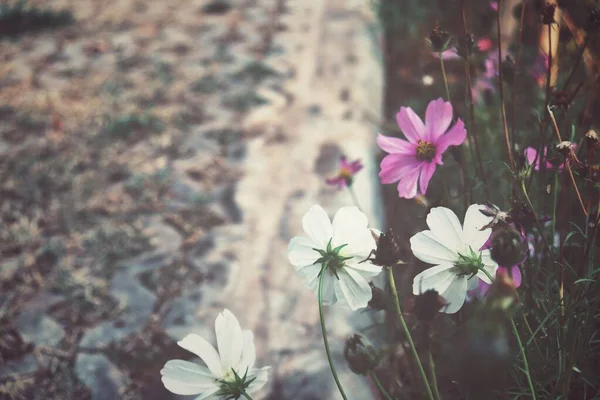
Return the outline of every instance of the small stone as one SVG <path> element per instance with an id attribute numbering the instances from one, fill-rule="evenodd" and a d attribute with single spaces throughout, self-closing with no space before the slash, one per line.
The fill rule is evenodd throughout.
<path id="1" fill-rule="evenodd" d="M 75 366 L 75 371 L 78 377 L 92 392 L 92 400 L 112 400 L 121 398 L 121 390 L 125 384 L 125 380 L 122 372 L 107 359 L 104 355 L 93 354 L 80 354 L 77 358 Z"/>

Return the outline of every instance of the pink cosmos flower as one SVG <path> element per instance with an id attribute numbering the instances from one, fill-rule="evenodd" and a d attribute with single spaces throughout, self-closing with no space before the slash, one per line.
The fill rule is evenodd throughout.
<path id="1" fill-rule="evenodd" d="M 430 102 L 427 107 L 424 124 L 411 108 L 402 107 L 396 116 L 397 123 L 408 141 L 379 134 L 377 138 L 377 142 L 380 148 L 389 153 L 382 161 L 379 176 L 383 184 L 398 182 L 397 188 L 400 197 L 407 198 L 414 198 L 417 194 L 417 186 L 421 187 L 419 192 L 424 195 L 427 190 L 429 182 L 435 171 L 437 164 L 442 165 L 442 154 L 452 145 L 461 145 L 466 140 L 466 130 L 463 123 L 460 119 L 451 127 L 453 112 L 451 104 L 440 98 Z"/>
<path id="2" fill-rule="evenodd" d="M 336 176 L 332 178 L 327 179 L 326 183 L 333 186 L 336 186 L 341 189 L 351 185 L 353 181 L 353 178 L 356 173 L 363 168 L 360 160 L 349 162 L 345 156 L 340 156 L 340 164 L 338 172 Z"/>
<path id="3" fill-rule="evenodd" d="M 524 151 L 525 156 L 528 164 L 533 166 L 534 170 L 539 171 L 540 167 L 540 157 L 535 149 L 531 147 L 527 147 Z M 547 152 L 547 146 L 542 151 L 543 157 L 545 161 L 544 166 L 545 169 L 552 169 L 556 168 L 557 171 L 560 172 L 564 169 L 564 163 L 561 162 L 557 167 L 548 161 Z M 573 148 L 576 149 L 576 145 L 573 145 Z"/>
<path id="4" fill-rule="evenodd" d="M 441 53 L 441 56 L 443 60 L 447 60 L 460 59 L 460 56 L 456 53 L 456 49 L 454 48 L 450 48 Z M 431 52 L 431 53 L 434 57 L 439 59 L 440 57 L 440 53 L 435 52 Z"/>

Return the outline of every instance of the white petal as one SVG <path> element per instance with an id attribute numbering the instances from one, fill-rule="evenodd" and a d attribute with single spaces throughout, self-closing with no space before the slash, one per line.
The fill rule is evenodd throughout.
<path id="1" fill-rule="evenodd" d="M 496 273 L 498 268 L 498 264 L 492 260 L 490 250 L 485 250 L 481 252 L 482 261 L 484 265 L 484 270 L 489 273 L 492 278 L 496 278 Z M 491 284 L 491 282 L 487 275 L 482 271 L 478 271 L 477 276 L 486 283 Z"/>
<path id="2" fill-rule="evenodd" d="M 222 370 L 221 361 L 219 355 L 213 346 L 203 338 L 195 334 L 189 334 L 177 343 L 178 345 L 187 350 L 195 354 L 202 359 L 202 360 L 207 366 L 211 372 L 216 377 L 222 377 Z"/>
<path id="3" fill-rule="evenodd" d="M 340 288 L 343 295 L 349 306 L 353 310 L 355 310 L 366 307 L 372 296 L 372 291 L 370 286 L 366 280 L 356 271 L 350 268 L 341 268 L 338 272 Z"/>
<path id="4" fill-rule="evenodd" d="M 439 294 L 443 297 L 448 306 L 442 307 L 441 311 L 448 314 L 452 314 L 457 312 L 463 305 L 465 301 L 467 293 L 467 281 L 466 276 L 459 276 L 455 275 L 455 278 L 452 283 L 448 287 L 445 292 Z M 472 279 L 476 279 L 474 276 Z"/>
<path id="5" fill-rule="evenodd" d="M 237 319 L 229 310 L 226 309 L 216 317 L 215 328 L 219 353 L 221 357 L 222 369 L 228 371 L 232 368 L 238 365 L 242 354 L 243 336 L 240 325 Z"/>
<path id="6" fill-rule="evenodd" d="M 459 252 L 465 247 L 462 236 L 462 228 L 456 214 L 450 209 L 443 207 L 436 207 L 431 209 L 426 219 L 427 224 L 440 243 L 449 249 Z"/>
<path id="7" fill-rule="evenodd" d="M 259 369 L 254 369 L 252 372 L 251 377 L 256 377 L 256 379 L 249 385 L 248 390 L 249 394 L 255 393 L 263 387 L 267 383 L 268 379 L 268 374 L 271 367 L 267 366 Z"/>
<path id="8" fill-rule="evenodd" d="M 324 249 L 326 248 L 327 244 L 333 235 L 331 222 L 327 214 L 320 205 L 313 205 L 306 213 L 303 217 L 302 221 L 302 225 L 305 232 L 313 241 L 317 246 L 317 248 Z"/>
<path id="9" fill-rule="evenodd" d="M 216 386 L 215 387 L 215 388 L 204 393 L 194 399 L 195 400 L 218 400 L 222 398 L 220 397 L 213 397 L 213 395 L 221 388 Z"/>
<path id="10" fill-rule="evenodd" d="M 312 264 L 301 267 L 297 267 L 296 272 L 302 283 L 312 291 L 316 291 L 318 283 L 319 274 L 322 268 L 322 264 Z"/>
<path id="11" fill-rule="evenodd" d="M 358 261 L 361 261 L 368 257 L 371 252 L 377 247 L 375 240 L 368 229 L 363 230 L 348 241 L 348 245 L 341 250 L 340 254 L 350 256 L 355 256 L 361 260 Z"/>
<path id="12" fill-rule="evenodd" d="M 478 288 L 479 286 L 479 278 L 478 274 L 471 277 L 470 275 L 468 276 L 467 277 L 467 291 L 470 291 Z"/>
<path id="13" fill-rule="evenodd" d="M 206 368 L 190 362 L 182 360 L 169 360 L 160 372 L 163 378 L 161 378 L 166 389 L 175 394 L 188 395 L 198 394 L 211 389 L 215 386 L 214 378 L 211 372 Z"/>
<path id="14" fill-rule="evenodd" d="M 345 267 L 353 269 L 357 272 L 364 278 L 368 281 L 381 273 L 382 267 L 374 265 L 369 262 L 359 263 L 354 260 L 350 260 L 346 262 Z"/>
<path id="15" fill-rule="evenodd" d="M 322 300 L 324 305 L 333 305 L 336 301 L 334 290 L 334 281 L 338 279 L 329 271 L 324 271 L 323 283 L 322 296 Z M 315 293 L 318 297 L 318 283 Z"/>
<path id="16" fill-rule="evenodd" d="M 488 239 L 492 231 L 490 227 L 482 231 L 480 230 L 492 221 L 493 217 L 487 217 L 479 211 L 487 209 L 484 205 L 474 204 L 468 207 L 467 212 L 466 211 L 463 227 L 463 236 L 465 244 L 472 247 L 473 251 L 478 251 Z"/>
<path id="17" fill-rule="evenodd" d="M 253 341 L 254 337 L 252 331 L 248 330 L 243 330 L 243 342 L 242 355 L 240 361 L 238 365 L 235 369 L 242 375 L 248 370 L 252 369 L 254 365 L 256 358 L 256 351 L 255 346 Z"/>
<path id="18" fill-rule="evenodd" d="M 288 247 L 288 257 L 291 264 L 297 267 L 312 264 L 320 257 L 319 253 L 314 250 L 317 246 L 312 239 L 302 236 L 291 238 Z"/>
<path id="19" fill-rule="evenodd" d="M 454 249 L 450 249 L 440 242 L 437 237 L 431 231 L 427 230 L 418 233 L 410 238 L 411 249 L 414 255 L 422 261 L 433 264 L 440 264 L 453 263 L 458 260 L 458 255 Z"/>
<path id="20" fill-rule="evenodd" d="M 332 225 L 333 231 L 333 248 L 345 244 L 347 245 L 351 242 L 355 242 L 358 236 L 363 236 L 367 234 L 371 236 L 370 231 L 367 230 L 368 222 L 367 216 L 356 207 L 342 207 L 337 212 L 334 217 Z M 371 238 L 374 244 L 374 239 Z"/>
<path id="21" fill-rule="evenodd" d="M 440 294 L 444 292 L 453 281 L 457 273 L 453 272 L 454 264 L 442 264 L 442 265 L 438 265 L 425 270 L 414 277 L 413 282 L 413 294 L 417 295 L 431 289 L 435 290 Z"/>

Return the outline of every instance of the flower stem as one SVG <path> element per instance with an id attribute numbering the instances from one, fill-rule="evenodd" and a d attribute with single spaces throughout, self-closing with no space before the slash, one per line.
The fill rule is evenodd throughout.
<path id="1" fill-rule="evenodd" d="M 384 396 L 387 400 L 393 400 L 393 397 L 388 393 L 379 380 L 377 376 L 374 372 L 371 372 L 370 375 L 373 380 L 380 391 Z"/>
<path id="2" fill-rule="evenodd" d="M 521 356 L 523 360 L 524 368 L 523 370 L 526 376 L 531 394 L 532 398 L 536 400 L 536 396 L 535 391 L 530 372 L 528 360 L 526 353 L 517 328 L 513 318 L 510 317 L 511 324 L 514 335 L 517 341 Z M 483 268 L 479 268 L 493 283 L 494 278 Z"/>
<path id="3" fill-rule="evenodd" d="M 326 266 L 324 265 L 321 270 L 319 281 L 318 294 L 319 313 L 320 317 L 320 321 L 325 349 L 331 371 L 337 386 L 343 399 L 348 400 L 339 380 L 332 357 L 327 336 L 326 326 L 323 311 L 322 292 L 323 286 L 323 282 L 326 270 Z"/>
<path id="4" fill-rule="evenodd" d="M 428 361 L 430 369 L 430 373 L 433 385 L 433 391 L 436 399 L 439 400 L 441 399 L 437 383 L 436 373 L 435 369 L 435 365 L 432 354 L 430 348 L 428 351 Z"/>
<path id="5" fill-rule="evenodd" d="M 529 365 L 525 350 L 515 323 L 512 317 L 510 319 L 514 335 L 517 341 L 523 362 L 524 366 L 524 372 L 526 376 L 531 394 L 532 398 L 536 400 L 536 395 L 535 391 L 530 372 Z"/>
<path id="6" fill-rule="evenodd" d="M 444 83 L 447 97 L 447 99 L 450 103 L 451 101 L 451 99 L 448 85 L 446 72 L 445 71 L 444 61 L 443 60 L 442 54 L 440 51 L 439 55 L 441 70 Z"/>
<path id="7" fill-rule="evenodd" d="M 358 201 L 358 199 L 351 185 L 348 185 L 347 187 L 350 194 L 352 198 L 354 205 L 360 210 L 362 210 Z"/>
<path id="8" fill-rule="evenodd" d="M 387 268 L 388 274 L 388 279 L 390 283 L 391 288 L 394 299 L 396 311 L 397 313 L 403 329 L 406 335 L 412 353 L 414 357 L 426 389 L 429 400 L 435 400 L 426 374 L 420 359 L 413 340 L 411 334 L 405 321 L 401 310 L 400 303 L 396 287 L 393 271 L 394 270 L 390 267 Z"/>

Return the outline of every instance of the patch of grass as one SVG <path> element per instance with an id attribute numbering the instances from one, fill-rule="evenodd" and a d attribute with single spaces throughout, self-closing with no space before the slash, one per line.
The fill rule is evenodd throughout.
<path id="1" fill-rule="evenodd" d="M 191 90 L 205 94 L 209 94 L 217 92 L 221 87 L 221 86 L 217 78 L 213 75 L 207 75 L 195 81 L 192 85 Z"/>
<path id="2" fill-rule="evenodd" d="M 164 130 L 165 126 L 164 122 L 159 118 L 150 113 L 132 114 L 123 115 L 109 120 L 105 123 L 101 134 L 106 137 L 113 139 L 129 140 L 133 138 L 138 137 L 144 132 L 151 133 L 160 133 Z"/>
<path id="3" fill-rule="evenodd" d="M 71 12 L 67 10 L 61 11 L 57 11 L 49 9 L 41 9 L 33 5 L 30 6 L 26 0 L 21 0 L 13 4 L 5 4 L 0 5 L 0 38 L 11 37 L 16 37 L 28 33 L 36 32 L 48 29 L 54 29 L 71 24 L 75 21 Z"/>
<path id="4" fill-rule="evenodd" d="M 223 101 L 224 106 L 239 112 L 245 112 L 254 107 L 257 107 L 268 103 L 268 101 L 263 97 L 252 91 L 247 92 L 233 95 L 226 97 Z"/>

